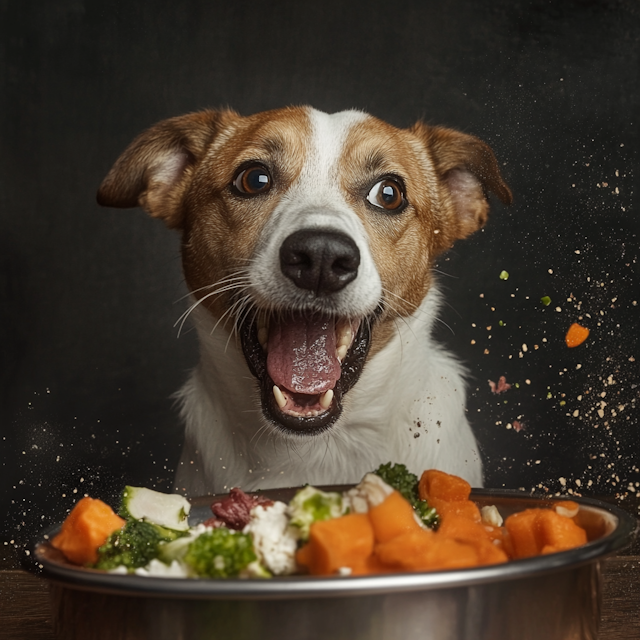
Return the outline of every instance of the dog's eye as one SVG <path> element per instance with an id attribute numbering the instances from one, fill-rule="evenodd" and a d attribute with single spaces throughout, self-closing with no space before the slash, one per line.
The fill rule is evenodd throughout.
<path id="1" fill-rule="evenodd" d="M 253 165 L 242 170 L 234 179 L 233 184 L 241 193 L 252 195 L 266 192 L 271 187 L 272 181 L 269 172 L 261 165 Z"/>
<path id="2" fill-rule="evenodd" d="M 368 194 L 367 199 L 371 204 L 377 207 L 383 208 L 389 211 L 394 211 L 400 209 L 406 202 L 400 185 L 396 181 L 389 179 L 384 179 L 375 184 Z"/>

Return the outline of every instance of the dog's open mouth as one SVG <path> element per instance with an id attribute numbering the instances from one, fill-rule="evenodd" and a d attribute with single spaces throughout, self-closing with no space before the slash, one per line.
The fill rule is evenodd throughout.
<path id="1" fill-rule="evenodd" d="M 320 433 L 332 425 L 342 413 L 342 398 L 360 376 L 370 345 L 370 323 L 368 319 L 346 319 L 294 312 L 252 322 L 244 322 L 241 329 L 243 351 L 249 367 L 260 383 L 262 408 L 266 418 L 284 431 L 308 434 Z"/>

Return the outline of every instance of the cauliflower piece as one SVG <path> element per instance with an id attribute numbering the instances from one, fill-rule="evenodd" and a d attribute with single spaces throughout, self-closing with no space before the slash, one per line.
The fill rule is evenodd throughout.
<path id="1" fill-rule="evenodd" d="M 493 505 L 489 506 L 485 506 L 481 508 L 481 513 L 482 523 L 489 526 L 497 527 L 501 527 L 503 523 L 503 519 L 498 510 L 496 506 Z"/>
<path id="2" fill-rule="evenodd" d="M 134 572 L 137 575 L 148 576 L 172 577 L 177 578 L 188 578 L 192 575 L 188 568 L 184 564 L 174 560 L 168 565 L 157 559 L 152 559 L 146 567 L 137 568 Z"/>
<path id="3" fill-rule="evenodd" d="M 349 490 L 343 494 L 343 504 L 350 513 L 367 513 L 369 509 L 368 501 L 365 494 L 356 486 Z"/>
<path id="4" fill-rule="evenodd" d="M 344 494 L 345 501 L 351 512 L 360 513 L 366 513 L 369 509 L 382 503 L 386 497 L 393 493 L 394 489 L 381 478 L 377 475 L 373 473 L 367 473 L 359 484 Z"/>
<path id="5" fill-rule="evenodd" d="M 296 528 L 291 526 L 287 512 L 287 505 L 282 502 L 274 502 L 274 504 L 266 507 L 259 505 L 251 509 L 251 520 L 242 533 L 248 533 L 252 536 L 254 549 L 260 563 L 274 575 L 290 575 L 296 571 L 295 555 L 299 534 Z"/>

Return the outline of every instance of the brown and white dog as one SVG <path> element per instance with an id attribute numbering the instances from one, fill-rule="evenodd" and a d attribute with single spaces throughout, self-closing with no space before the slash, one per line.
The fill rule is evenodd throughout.
<path id="1" fill-rule="evenodd" d="M 277 109 L 244 118 L 232 111 L 205 111 L 165 120 L 140 135 L 123 153 L 100 186 L 98 202 L 109 207 L 139 207 L 181 232 L 184 275 L 193 300 L 186 314 L 195 321 L 201 346 L 201 362 L 179 393 L 187 435 L 176 479 L 177 489 L 191 495 L 245 488 L 356 482 L 383 461 L 403 462 L 416 473 L 431 466 L 460 475 L 478 487 L 482 482 L 482 465 L 465 412 L 465 389 L 462 366 L 429 335 L 441 300 L 431 271 L 436 257 L 479 228 L 487 221 L 489 190 L 506 204 L 512 199 L 491 149 L 479 139 L 453 130 L 418 123 L 409 129 L 399 129 L 357 110 L 329 115 L 307 107 Z"/>

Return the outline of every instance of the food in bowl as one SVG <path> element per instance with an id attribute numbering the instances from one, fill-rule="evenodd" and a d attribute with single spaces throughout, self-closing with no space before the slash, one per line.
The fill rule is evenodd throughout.
<path id="1" fill-rule="evenodd" d="M 344 492 L 326 492 L 309 485 L 298 491 L 288 504 L 260 494 L 249 495 L 237 488 L 211 505 L 212 517 L 193 527 L 188 527 L 189 501 L 181 496 L 163 494 L 143 488 L 125 487 L 119 516 L 101 501 L 85 497 L 78 502 L 51 543 L 73 563 L 105 571 L 152 576 L 226 578 L 231 577 L 260 578 L 298 574 L 323 575 L 359 575 L 468 568 L 558 552 L 587 543 L 586 531 L 576 523 L 578 504 L 568 501 L 549 501 L 548 508 L 525 509 L 508 517 L 504 522 L 496 506 L 479 507 L 470 498 L 470 485 L 461 478 L 436 470 L 426 470 L 419 479 L 402 465 L 389 463 L 366 475 L 358 485 Z"/>

